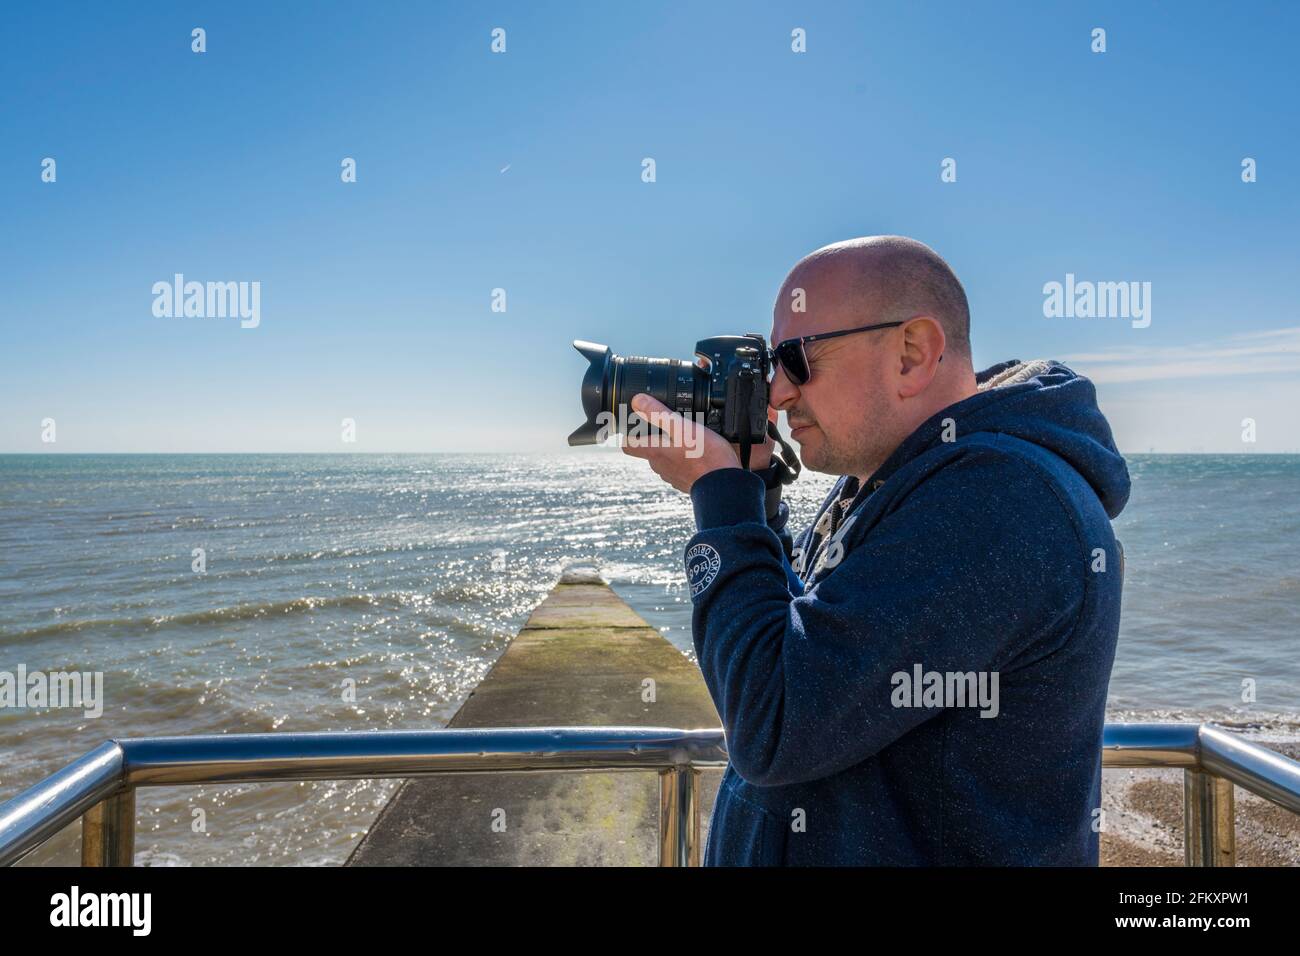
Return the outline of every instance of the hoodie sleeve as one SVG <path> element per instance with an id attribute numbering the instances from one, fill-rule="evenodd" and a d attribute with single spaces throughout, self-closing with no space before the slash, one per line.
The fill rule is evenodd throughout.
<path id="1" fill-rule="evenodd" d="M 824 778 L 862 762 L 942 710 L 934 707 L 895 706 L 897 673 L 913 674 L 913 667 L 942 672 L 995 671 L 1048 633 L 1064 644 L 1082 608 L 1087 556 L 1072 521 L 1051 487 L 1026 462 L 989 451 L 973 451 L 951 460 L 894 505 L 854 548 L 828 541 L 830 572 L 806 593 L 789 589 L 782 542 L 764 520 L 760 479 L 739 469 L 720 469 L 697 480 L 691 492 L 699 532 L 687 544 L 686 563 L 693 603 L 693 638 L 701 670 L 723 722 L 732 765 L 744 780 L 758 786 L 777 786 Z"/>
<path id="2" fill-rule="evenodd" d="M 792 556 L 795 543 L 792 534 L 788 529 L 789 509 L 787 502 L 780 500 L 775 514 L 760 519 L 776 536 L 780 546 L 780 555 L 786 576 L 788 594 L 803 594 L 804 583 L 792 567 Z M 766 496 L 776 476 L 769 470 L 748 471 L 738 468 L 722 470 L 741 476 L 739 495 L 743 497 L 750 496 L 757 485 L 758 513 L 761 517 L 766 509 Z M 698 528 L 700 520 L 700 504 L 694 493 L 700 483 L 718 472 L 712 472 L 697 481 L 692 487 L 692 497 Z M 728 491 L 722 491 L 724 499 L 734 493 Z"/>

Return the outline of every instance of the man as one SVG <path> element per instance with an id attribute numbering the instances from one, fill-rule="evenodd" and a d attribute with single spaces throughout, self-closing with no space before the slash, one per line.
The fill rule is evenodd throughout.
<path id="1" fill-rule="evenodd" d="M 702 454 L 687 456 L 681 442 L 624 449 L 692 498 L 698 532 L 687 543 L 696 655 L 726 732 L 730 761 L 715 804 L 705 860 L 707 865 L 1097 865 L 1103 714 L 1119 625 L 1122 556 L 1109 522 L 1127 502 L 1130 480 L 1089 382 L 1055 361 L 1005 362 L 976 374 L 972 368 L 967 297 L 952 270 L 932 249 L 909 238 L 881 235 L 829 245 L 798 262 L 778 293 L 771 336 L 778 365 L 770 387 L 771 415 L 784 410 L 807 468 L 841 475 L 810 528 L 792 540 L 784 501 L 769 509 L 771 443 L 752 450 L 751 471 L 741 470 L 735 447 L 705 430 Z M 679 440 L 694 425 L 643 394 L 632 405 Z"/>

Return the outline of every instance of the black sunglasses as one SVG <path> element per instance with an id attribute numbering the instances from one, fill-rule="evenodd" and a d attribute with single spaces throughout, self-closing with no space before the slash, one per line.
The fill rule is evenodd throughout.
<path id="1" fill-rule="evenodd" d="M 769 379 L 774 378 L 778 364 L 784 368 L 787 375 L 795 385 L 805 385 L 811 378 L 805 348 L 805 343 L 851 334 L 904 325 L 904 321 L 894 321 L 845 330 L 827 332 L 791 338 L 781 342 L 768 352 L 771 363 L 771 375 Z"/>

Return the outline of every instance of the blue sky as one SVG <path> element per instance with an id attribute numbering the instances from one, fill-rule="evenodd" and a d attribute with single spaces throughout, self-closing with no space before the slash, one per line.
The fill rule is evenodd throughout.
<path id="1" fill-rule="evenodd" d="M 0 48 L 0 451 L 349 451 L 558 450 L 579 421 L 577 337 L 609 344 L 619 353 L 686 357 L 707 334 L 770 330 L 772 299 L 790 265 L 815 247 L 853 236 L 897 232 L 926 241 L 948 259 L 968 289 L 977 368 L 1008 358 L 1060 357 L 1094 380 L 1124 451 L 1300 451 L 1300 312 L 1294 294 L 1300 215 L 1293 39 L 1300 19 L 1295 5 L 859 3 L 31 4 L 8 10 Z M 190 280 L 260 282 L 260 325 L 244 330 L 236 319 L 154 317 L 152 285 L 180 273 Z M 1043 284 L 1070 274 L 1081 280 L 1151 282 L 1151 323 L 1043 316 Z M 340 182 L 342 158 L 357 160 L 357 183 Z M 1092 28 L 1106 28 L 1107 52 L 1090 52 Z M 1241 182 L 1242 158 L 1257 160 L 1258 182 Z M 207 53 L 191 52 L 192 28 L 207 30 Z M 943 158 L 957 160 L 957 182 L 939 181 Z M 356 443 L 341 444 L 341 419 L 356 420 Z M 806 29 L 807 53 L 791 52 L 793 28 Z M 655 158 L 657 182 L 641 182 L 642 158 Z M 489 50 L 494 27 L 506 29 L 506 53 Z M 56 444 L 40 442 L 44 418 L 57 421 Z M 1257 421 L 1255 445 L 1240 441 L 1245 417 Z M 506 289 L 507 312 L 491 311 L 492 289 Z M 41 182 L 43 158 L 56 159 L 57 181 Z"/>

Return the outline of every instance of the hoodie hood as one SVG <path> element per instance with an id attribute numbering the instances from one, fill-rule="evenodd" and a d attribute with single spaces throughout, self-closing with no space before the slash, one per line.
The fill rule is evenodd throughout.
<path id="1" fill-rule="evenodd" d="M 1002 433 L 1037 445 L 1059 456 L 1089 483 L 1110 519 L 1117 517 L 1127 503 L 1131 488 L 1126 462 L 1115 445 L 1109 424 L 1098 407 L 1093 383 L 1057 361 L 1039 359 L 1026 362 L 1012 359 L 976 373 L 977 394 L 946 408 L 925 422 L 897 448 L 883 466 L 872 476 L 871 485 L 876 486 L 905 463 L 942 441 L 944 419 L 954 419 L 958 436 L 981 432 Z"/>

